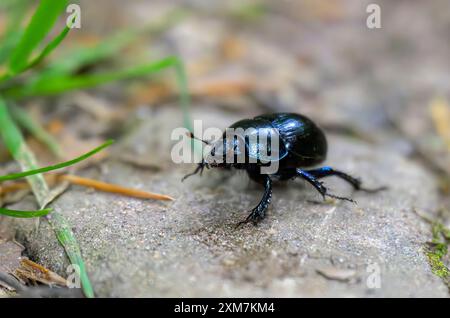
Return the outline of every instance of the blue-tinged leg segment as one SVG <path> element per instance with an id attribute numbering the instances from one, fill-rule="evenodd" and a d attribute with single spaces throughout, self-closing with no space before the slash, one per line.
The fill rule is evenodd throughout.
<path id="1" fill-rule="evenodd" d="M 325 166 L 320 168 L 310 170 L 306 170 L 307 172 L 316 178 L 320 179 L 321 178 L 332 176 L 336 176 L 346 181 L 352 185 L 358 191 L 361 187 L 361 180 L 358 179 L 338 170 L 336 170 L 329 166 Z"/>
<path id="2" fill-rule="evenodd" d="M 323 197 L 325 199 L 326 196 L 338 199 L 345 200 L 352 202 L 356 202 L 350 198 L 337 196 L 332 194 L 327 193 L 327 189 L 323 184 L 323 183 L 319 181 L 317 177 L 313 175 L 310 171 L 306 171 L 301 169 L 296 169 L 297 175 L 299 177 L 301 177 L 312 185 Z"/>
<path id="3" fill-rule="evenodd" d="M 317 169 L 306 170 L 307 173 L 318 179 L 331 176 L 335 176 L 340 178 L 352 185 L 355 190 L 359 190 L 367 192 L 375 192 L 380 191 L 386 189 L 386 187 L 382 187 L 371 189 L 365 188 L 361 186 L 362 184 L 361 180 L 353 177 L 341 171 L 336 170 L 329 166 L 325 166 Z"/>

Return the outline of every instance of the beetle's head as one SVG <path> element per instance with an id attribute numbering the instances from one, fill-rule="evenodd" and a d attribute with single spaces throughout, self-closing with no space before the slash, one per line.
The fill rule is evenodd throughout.
<path id="1" fill-rule="evenodd" d="M 219 167 L 224 168 L 234 166 L 239 163 L 245 162 L 245 139 L 241 136 L 235 135 L 233 136 L 224 136 L 212 144 L 210 149 L 204 159 L 205 163 L 206 163 L 211 167 Z"/>

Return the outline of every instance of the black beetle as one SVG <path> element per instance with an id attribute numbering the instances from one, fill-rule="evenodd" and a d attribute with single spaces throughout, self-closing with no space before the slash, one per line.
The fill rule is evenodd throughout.
<path id="1" fill-rule="evenodd" d="M 316 165 L 326 160 L 327 150 L 327 141 L 323 132 L 315 123 L 305 116 L 294 113 L 274 113 L 265 114 L 249 119 L 240 120 L 229 128 L 253 131 L 258 136 L 257 143 L 249 143 L 249 136 L 235 133 L 230 141 L 230 136 L 224 133 L 222 139 L 213 144 L 208 156 L 204 158 L 193 173 L 186 175 L 183 179 L 202 171 L 206 167 L 233 168 L 246 170 L 251 179 L 264 186 L 264 193 L 261 200 L 244 221 L 237 225 L 251 221 L 255 224 L 264 218 L 272 197 L 272 181 L 283 181 L 300 177 L 312 185 L 323 197 L 330 197 L 354 202 L 352 199 L 338 196 L 328 193 L 327 189 L 319 179 L 330 176 L 336 176 L 350 183 L 355 190 L 361 190 L 371 192 L 379 191 L 385 188 L 371 189 L 362 188 L 360 180 L 340 171 L 327 166 L 308 170 L 302 168 Z M 264 131 L 269 142 L 273 136 L 273 130 L 278 136 L 279 144 L 274 156 L 269 156 L 264 162 L 261 149 L 265 149 L 265 153 L 271 153 L 271 149 L 267 149 L 269 143 L 261 145 L 260 138 Z M 276 159 L 278 166 L 277 172 L 270 174 L 262 173 L 262 168 L 272 163 Z M 219 162 L 210 159 L 220 157 L 225 158 L 232 150 L 234 160 L 230 162 L 223 161 Z M 237 162 L 236 156 L 245 149 L 244 162 Z M 210 143 L 200 139 L 203 142 L 209 145 Z M 191 132 L 190 137 L 195 138 Z"/>

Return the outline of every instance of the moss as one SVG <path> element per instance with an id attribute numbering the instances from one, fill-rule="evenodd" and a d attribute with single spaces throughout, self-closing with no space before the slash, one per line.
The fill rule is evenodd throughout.
<path id="1" fill-rule="evenodd" d="M 450 237 L 450 230 L 445 227 L 442 223 L 435 221 L 432 225 L 432 233 L 433 237 L 432 242 L 428 242 L 426 251 L 426 255 L 432 271 L 435 275 L 441 278 L 450 290 L 450 271 L 448 267 L 444 264 L 443 259 L 448 253 L 448 245 Z"/>
<path id="2" fill-rule="evenodd" d="M 442 246 L 436 248 L 430 249 L 426 252 L 427 258 L 428 256 L 428 261 L 434 274 L 442 279 L 444 279 L 447 284 L 447 286 L 450 282 L 449 277 L 450 279 L 450 271 L 443 262 L 442 259 L 447 253 L 447 246 L 444 244 L 438 244 Z"/>

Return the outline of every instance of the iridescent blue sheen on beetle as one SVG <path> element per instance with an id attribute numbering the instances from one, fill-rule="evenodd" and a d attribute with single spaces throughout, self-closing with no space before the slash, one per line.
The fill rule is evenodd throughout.
<path id="1" fill-rule="evenodd" d="M 264 191 L 262 199 L 241 224 L 249 222 L 256 224 L 264 218 L 272 197 L 272 181 L 284 181 L 298 177 L 307 181 L 325 198 L 326 196 L 354 202 L 352 199 L 338 196 L 328 193 L 327 189 L 319 179 L 330 176 L 336 176 L 350 183 L 354 189 L 369 192 L 375 192 L 385 188 L 370 189 L 362 188 L 360 180 L 340 171 L 327 166 L 306 170 L 304 168 L 318 165 L 326 159 L 327 151 L 327 140 L 322 130 L 311 120 L 305 116 L 293 113 L 274 113 L 257 116 L 252 119 L 242 119 L 229 127 L 235 129 L 241 128 L 244 130 L 253 129 L 258 133 L 269 130 L 276 130 L 280 141 L 276 159 L 270 160 L 277 160 L 278 170 L 273 174 L 263 174 L 261 169 L 269 164 L 261 161 L 260 149 L 268 145 L 251 145 L 244 135 L 229 141 L 225 132 L 222 138 L 213 145 L 211 152 L 198 166 L 193 173 L 186 175 L 182 180 L 201 171 L 205 168 L 232 168 L 245 170 L 252 180 L 264 186 Z M 219 151 L 225 159 L 227 148 L 239 149 L 240 145 L 245 151 L 245 162 L 227 162 L 217 163 L 207 159 L 216 156 Z M 226 147 L 231 143 L 232 147 Z M 250 159 L 259 159 L 255 161 Z"/>

